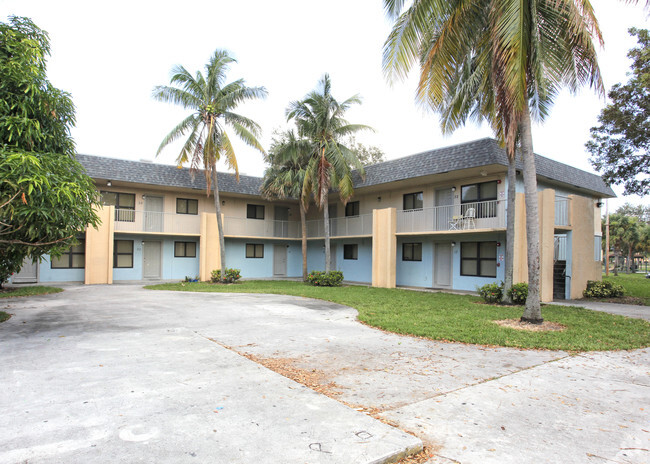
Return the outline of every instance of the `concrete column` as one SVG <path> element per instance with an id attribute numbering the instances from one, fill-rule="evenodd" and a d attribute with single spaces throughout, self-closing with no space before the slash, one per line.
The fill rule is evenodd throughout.
<path id="1" fill-rule="evenodd" d="M 570 195 L 570 223 L 573 230 L 572 239 L 572 261 L 570 298 L 582 298 L 582 293 L 586 288 L 587 280 L 601 280 L 601 263 L 594 260 L 594 236 L 596 229 L 595 225 L 594 204 L 593 199 L 575 195 Z"/>
<path id="2" fill-rule="evenodd" d="M 517 193 L 515 204 L 515 230 L 514 239 L 515 243 L 514 250 L 513 275 L 513 283 L 528 282 L 527 255 L 526 222 L 525 193 Z"/>
<path id="3" fill-rule="evenodd" d="M 220 251 L 217 220 L 216 214 L 203 212 L 201 215 L 200 238 L 200 280 L 205 281 L 210 280 L 212 270 L 220 269 Z M 222 221 L 225 220 L 222 213 Z"/>
<path id="4" fill-rule="evenodd" d="M 373 212 L 372 262 L 372 287 L 392 288 L 396 288 L 396 249 L 397 245 L 396 234 L 396 208 L 374 209 Z"/>
<path id="5" fill-rule="evenodd" d="M 86 229 L 85 248 L 85 284 L 112 284 L 113 280 L 113 257 L 114 235 L 114 223 L 115 211 L 114 206 L 109 206 L 105 207 L 99 207 L 96 211 L 102 223 L 95 229 L 90 227 Z"/>

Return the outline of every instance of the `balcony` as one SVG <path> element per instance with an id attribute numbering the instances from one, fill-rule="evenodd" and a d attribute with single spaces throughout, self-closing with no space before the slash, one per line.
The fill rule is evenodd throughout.
<path id="1" fill-rule="evenodd" d="M 570 227 L 569 213 L 570 203 L 570 199 L 565 197 L 555 197 L 555 226 L 562 227 Z"/>
<path id="2" fill-rule="evenodd" d="M 367 236 L 371 236 L 373 228 L 373 214 L 364 214 L 357 216 L 331 218 L 329 221 L 330 225 L 330 237 Z M 324 220 L 311 220 L 307 222 L 307 234 L 309 238 L 324 237 Z"/>
<path id="3" fill-rule="evenodd" d="M 301 225 L 299 221 L 282 221 L 253 219 L 233 217 L 224 217 L 224 236 L 281 238 L 292 238 L 294 239 L 301 238 Z"/>
<path id="4" fill-rule="evenodd" d="M 115 216 L 114 231 L 122 233 L 143 233 L 158 234 L 181 235 L 200 235 L 200 215 L 192 215 L 145 211 L 141 211 L 124 209 L 115 209 Z"/>
<path id="5" fill-rule="evenodd" d="M 422 233 L 477 230 L 502 228 L 506 227 L 505 215 L 506 201 L 502 200 L 492 200 L 488 201 L 458 204 L 413 210 L 407 210 L 397 211 L 397 233 Z"/>

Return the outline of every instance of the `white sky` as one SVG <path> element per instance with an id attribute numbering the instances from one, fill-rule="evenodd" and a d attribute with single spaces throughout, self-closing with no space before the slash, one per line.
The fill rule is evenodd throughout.
<path id="1" fill-rule="evenodd" d="M 113 0 L 109 2 L 49 0 L 0 0 L 0 21 L 5 22 L 8 15 L 28 16 L 51 36 L 52 50 L 47 76 L 55 86 L 72 94 L 77 110 L 77 124 L 72 133 L 79 153 L 137 160 L 153 160 L 160 141 L 186 114 L 183 110 L 151 99 L 153 86 L 168 84 L 172 65 L 181 64 L 192 72 L 202 68 L 216 48 L 228 49 L 238 61 L 227 76 L 229 81 L 244 77 L 249 86 L 266 86 L 269 98 L 241 106 L 238 111 L 259 123 L 264 130 L 263 145 L 268 148 L 274 128 L 286 128 L 285 109 L 289 102 L 303 97 L 327 71 L 331 76 L 333 95 L 341 101 L 359 92 L 364 103 L 347 114 L 350 122 L 371 125 L 376 131 L 358 136 L 359 141 L 380 147 L 390 159 L 493 135 L 489 129 L 471 124 L 449 136 L 442 136 L 437 115 L 420 109 L 414 101 L 416 73 L 406 82 L 389 87 L 381 71 L 382 47 L 392 24 L 385 18 L 382 0 L 330 0 L 326 2 L 305 0 L 171 1 Z M 592 172 L 584 146 L 606 100 L 585 88 L 577 95 L 561 94 L 544 126 L 534 126 L 534 148 L 537 153 Z M 648 17 L 641 7 L 614 0 L 592 0 L 606 42 L 598 57 L 606 88 L 626 80 L 630 65 L 625 53 L 636 44 L 626 31 L 630 27 L 648 28 Z M 235 145 L 241 173 L 261 176 L 264 168 L 261 155 L 243 144 Z M 620 199 L 610 200 L 610 211 L 624 202 L 647 203 L 648 198 L 622 197 L 622 188 L 614 187 Z M 170 145 L 155 162 L 173 163 L 179 149 Z"/>

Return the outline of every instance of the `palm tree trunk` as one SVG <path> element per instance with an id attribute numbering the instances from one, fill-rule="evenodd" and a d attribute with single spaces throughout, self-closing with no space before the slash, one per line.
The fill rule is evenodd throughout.
<path id="1" fill-rule="evenodd" d="M 529 109 L 526 102 L 519 125 L 519 129 L 521 137 L 521 145 L 523 156 L 523 167 L 526 209 L 526 223 L 528 258 L 528 294 L 525 309 L 520 321 L 538 324 L 543 323 L 540 304 L 540 242 L 537 185 L 530 115 Z"/>
<path id="2" fill-rule="evenodd" d="M 506 213 L 507 217 L 506 243 L 505 270 L 505 277 L 502 301 L 507 304 L 512 304 L 512 299 L 508 296 L 508 292 L 513 284 L 514 247 L 515 211 L 516 181 L 515 154 L 508 158 L 508 171 L 507 178 L 508 182 L 507 197 L 507 209 Z"/>
<path id="3" fill-rule="evenodd" d="M 328 193 L 328 188 L 322 188 L 321 193 L 321 207 L 323 208 L 324 226 L 325 252 L 325 271 L 328 272 L 330 271 L 330 231 L 329 216 Z"/>
<path id="4" fill-rule="evenodd" d="M 221 202 L 220 202 L 218 185 L 216 165 L 213 168 L 213 179 L 212 183 L 217 221 L 218 234 L 220 250 L 220 260 L 221 278 L 224 283 L 226 280 L 226 258 L 224 232 L 221 211 Z"/>
<path id="5" fill-rule="evenodd" d="M 302 273 L 303 281 L 307 281 L 308 272 L 307 263 L 307 232 L 305 208 L 301 199 L 299 203 L 301 221 L 302 241 L 301 239 L 302 251 Z"/>

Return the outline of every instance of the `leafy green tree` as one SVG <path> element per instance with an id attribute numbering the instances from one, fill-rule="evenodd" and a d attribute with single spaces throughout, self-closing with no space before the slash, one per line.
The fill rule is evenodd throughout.
<path id="1" fill-rule="evenodd" d="M 621 215 L 633 216 L 638 218 L 642 223 L 650 224 L 650 205 L 633 205 L 629 203 L 626 203 L 621 206 L 614 212 Z"/>
<path id="2" fill-rule="evenodd" d="M 591 154 L 590 162 L 608 184 L 625 185 L 624 195 L 646 195 L 650 193 L 650 36 L 647 29 L 640 30 L 632 28 L 629 32 L 637 37 L 638 46 L 629 51 L 628 57 L 632 59 L 632 76 L 626 85 L 617 84 L 613 86 L 608 95 L 611 102 L 601 112 L 598 119 L 600 125 L 591 129 L 591 138 L 586 144 L 586 148 Z"/>
<path id="3" fill-rule="evenodd" d="M 287 110 L 287 119 L 295 122 L 299 137 L 308 139 L 311 145 L 309 165 L 307 165 L 302 195 L 306 202 L 313 192 L 316 205 L 323 211 L 325 243 L 325 270 L 329 271 L 331 266 L 330 257 L 329 191 L 332 187 L 338 191 L 341 200 L 345 205 L 353 194 L 353 183 L 351 170 L 356 169 L 363 177 L 364 169 L 353 151 L 342 142 L 347 138 L 360 130 L 370 129 L 368 126 L 353 124 L 344 119 L 344 114 L 352 105 L 361 103 L 360 97 L 356 95 L 340 103 L 331 95 L 331 83 L 329 75 L 325 74 L 321 80 L 317 89 L 309 93 L 303 100 L 291 102 Z"/>
<path id="4" fill-rule="evenodd" d="M 194 76 L 181 65 L 173 66 L 170 86 L 156 86 L 152 96 L 159 101 L 176 104 L 192 113 L 181 121 L 163 140 L 158 148 L 157 155 L 168 145 L 183 136 L 187 138 L 176 160 L 179 165 L 189 162 L 192 174 L 201 168 L 205 176 L 208 196 L 212 188 L 217 220 L 220 249 L 221 269 L 226 269 L 226 253 L 218 185 L 217 164 L 220 160 L 224 160 L 228 167 L 234 170 L 238 178 L 238 167 L 235 152 L 226 128 L 230 128 L 242 141 L 264 154 L 265 152 L 258 140 L 261 130 L 257 123 L 246 117 L 234 112 L 237 106 L 247 101 L 266 97 L 268 91 L 263 87 L 247 87 L 243 79 L 225 83 L 230 64 L 237 61 L 222 50 L 216 50 L 205 67 L 205 76 L 198 70 Z"/>
<path id="5" fill-rule="evenodd" d="M 549 106 L 562 86 L 574 90 L 586 82 L 602 92 L 602 85 L 592 36 L 603 42 L 589 0 L 532 1 L 498 0 L 460 1 L 415 0 L 405 10 L 403 0 L 384 0 L 386 11 L 396 21 L 384 47 L 384 68 L 390 78 L 404 78 L 413 66 L 420 65 L 420 79 L 417 90 L 417 98 L 423 104 L 443 113 L 448 103 L 453 100 L 454 84 L 459 81 L 457 73 L 465 72 L 483 81 L 470 83 L 486 93 L 479 92 L 479 115 L 495 114 L 489 122 L 497 127 L 496 134 L 505 141 L 507 152 L 513 157 L 518 140 L 523 158 L 528 252 L 529 292 L 522 320 L 535 323 L 542 323 L 539 292 L 540 263 L 537 188 L 530 117 L 540 120 L 548 112 Z M 475 75 L 470 65 L 481 69 Z"/>
<path id="6" fill-rule="evenodd" d="M 75 121 L 74 106 L 69 94 L 53 87 L 47 79 L 46 60 L 50 51 L 49 36 L 29 19 L 14 16 L 6 23 L 0 23 L 0 286 L 11 274 L 19 271 L 25 259 L 39 260 L 45 254 L 58 256 L 76 242 L 76 236 L 88 226 L 97 226 L 100 220 L 93 209 L 99 204 L 99 196 L 92 181 L 74 157 L 74 144 L 69 132 Z"/>
<path id="7" fill-rule="evenodd" d="M 355 154 L 363 166 L 368 166 L 386 161 L 385 158 L 385 153 L 378 147 L 365 145 L 357 141 L 354 136 L 349 139 L 348 143 L 349 147 Z"/>
<path id="8" fill-rule="evenodd" d="M 638 251 L 643 251 L 644 243 L 645 226 L 637 217 L 615 213 L 610 215 L 610 244 L 614 247 L 615 265 L 615 271 L 619 264 L 619 258 L 626 257 L 625 262 L 628 273 L 631 269 L 632 259 L 633 254 Z"/>
<path id="9" fill-rule="evenodd" d="M 291 198 L 298 199 L 301 223 L 302 267 L 302 280 L 307 281 L 308 274 L 307 261 L 307 237 L 306 214 L 309 205 L 308 198 L 303 197 L 302 191 L 310 157 L 311 144 L 308 140 L 299 138 L 294 131 L 288 131 L 279 135 L 279 139 L 274 139 L 266 159 L 270 166 L 265 171 L 261 191 L 264 197 L 270 199 L 276 198 L 283 199 Z"/>

